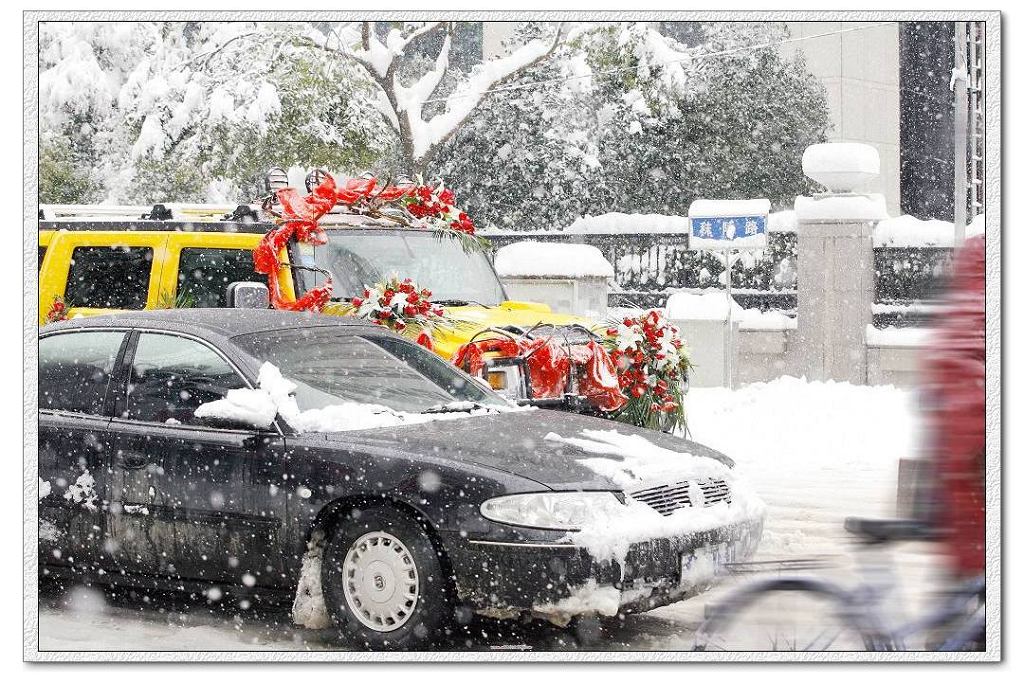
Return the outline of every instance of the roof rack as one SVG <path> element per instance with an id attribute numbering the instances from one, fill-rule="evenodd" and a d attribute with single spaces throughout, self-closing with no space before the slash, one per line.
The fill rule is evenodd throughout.
<path id="1" fill-rule="evenodd" d="M 259 222 L 259 212 L 254 205 L 158 203 L 150 206 L 140 205 L 116 205 L 96 204 L 92 205 L 66 204 L 39 205 L 39 220 L 53 221 L 96 220 L 132 220 L 208 222 L 219 221 Z"/>
<path id="2" fill-rule="evenodd" d="M 274 221 L 255 204 L 228 205 L 169 204 L 139 205 L 39 205 L 39 221 L 47 223 L 46 229 L 152 231 L 181 230 L 207 232 L 225 231 L 236 232 L 265 232 Z M 348 211 L 342 206 L 337 206 L 319 220 L 323 228 L 340 227 L 383 228 L 421 230 L 424 226 L 408 226 L 386 218 L 378 218 Z"/>

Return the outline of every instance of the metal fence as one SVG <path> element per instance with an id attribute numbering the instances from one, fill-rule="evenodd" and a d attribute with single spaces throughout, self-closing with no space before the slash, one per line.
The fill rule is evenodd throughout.
<path id="1" fill-rule="evenodd" d="M 644 230 L 627 233 L 603 232 L 576 233 L 553 231 L 496 231 L 485 233 L 496 249 L 515 242 L 528 241 L 587 244 L 598 248 L 613 266 L 615 286 L 609 296 L 609 306 L 635 305 L 643 307 L 661 307 L 674 290 L 724 288 L 725 254 L 710 251 L 689 249 L 689 233 Z M 876 304 L 873 311 L 876 326 L 900 326 L 921 324 L 926 320 L 950 266 L 951 249 L 927 247 L 879 247 L 874 249 Z M 744 307 L 795 313 L 797 300 L 797 276 L 798 244 L 796 232 L 770 232 L 768 238 L 768 247 L 761 251 L 741 252 L 733 267 L 733 289 L 735 301 Z"/>

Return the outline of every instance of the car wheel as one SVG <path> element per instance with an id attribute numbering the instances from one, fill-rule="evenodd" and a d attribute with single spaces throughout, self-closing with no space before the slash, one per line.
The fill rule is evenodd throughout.
<path id="1" fill-rule="evenodd" d="M 403 650 L 423 648 L 438 640 L 449 628 L 453 614 L 454 597 L 451 593 L 451 582 L 445 572 L 434 544 L 421 526 L 406 515 L 394 509 L 383 507 L 349 511 L 338 521 L 325 545 L 321 576 L 324 596 L 331 617 L 345 637 L 354 644 L 372 650 Z"/>

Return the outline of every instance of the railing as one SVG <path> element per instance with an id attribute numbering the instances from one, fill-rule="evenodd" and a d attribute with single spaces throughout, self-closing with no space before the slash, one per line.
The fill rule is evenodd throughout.
<path id="1" fill-rule="evenodd" d="M 615 287 L 609 295 L 609 306 L 634 305 L 645 307 L 661 307 L 674 290 L 719 288 L 724 286 L 719 279 L 725 268 L 725 257 L 722 253 L 689 249 L 689 233 L 646 230 L 628 233 L 615 232 L 511 231 L 493 231 L 485 233 L 496 249 L 515 242 L 528 241 L 586 244 L 597 247 L 613 266 Z M 919 325 L 927 319 L 950 264 L 951 250 L 947 248 L 919 247 L 879 247 L 874 249 L 876 291 L 874 320 L 878 326 Z M 796 311 L 798 242 L 795 232 L 770 232 L 767 247 L 764 251 L 741 252 L 733 267 L 733 290 L 736 301 L 743 307 L 792 312 Z"/>

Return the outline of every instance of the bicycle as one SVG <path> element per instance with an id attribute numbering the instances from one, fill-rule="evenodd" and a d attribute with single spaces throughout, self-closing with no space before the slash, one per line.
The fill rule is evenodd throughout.
<path id="1" fill-rule="evenodd" d="M 886 614 L 890 607 L 896 582 L 891 562 L 871 562 L 864 559 L 874 554 L 858 551 L 855 556 L 862 578 L 855 586 L 847 589 L 830 580 L 817 577 L 780 577 L 757 581 L 736 590 L 720 602 L 707 606 L 704 621 L 695 635 L 693 651 L 835 650 L 904 651 L 911 636 L 925 634 L 934 637 L 925 649 L 939 651 L 959 651 L 985 645 L 984 577 L 980 576 L 964 582 L 946 594 L 938 606 L 917 620 L 893 622 Z M 916 521 L 848 518 L 843 527 L 858 538 L 860 549 L 880 549 L 897 542 L 935 540 L 932 527 Z M 773 597 L 792 596 L 824 605 L 825 611 L 805 613 L 814 615 L 807 642 L 798 644 L 795 629 L 790 639 L 788 629 L 778 628 L 776 632 L 765 631 L 757 622 L 758 608 L 764 609 Z M 748 646 L 741 642 L 728 643 L 727 639 L 738 626 L 737 638 L 766 637 L 767 647 Z M 767 614 L 770 620 L 799 614 L 791 610 L 770 609 Z"/>

